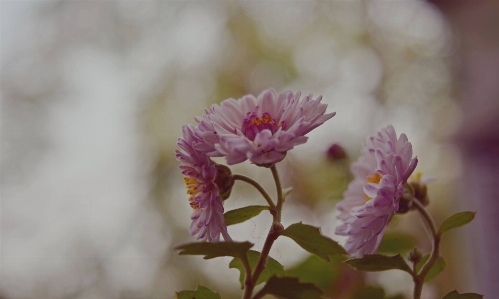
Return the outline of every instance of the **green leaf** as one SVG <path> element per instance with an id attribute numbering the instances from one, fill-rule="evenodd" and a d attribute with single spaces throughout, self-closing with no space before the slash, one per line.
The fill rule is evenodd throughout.
<path id="1" fill-rule="evenodd" d="M 376 253 L 391 254 L 406 253 L 416 246 L 416 240 L 411 236 L 406 234 L 398 233 L 385 233 L 380 244 Z"/>
<path id="2" fill-rule="evenodd" d="M 239 258 L 245 258 L 246 253 L 253 245 L 252 243 L 245 241 L 247 242 L 199 242 L 180 245 L 173 249 L 181 250 L 178 255 L 203 255 L 205 259 L 209 259 L 217 257 L 228 256 Z"/>
<path id="3" fill-rule="evenodd" d="M 447 218 L 443 223 L 439 231 L 439 234 L 442 234 L 447 231 L 464 225 L 470 222 L 474 219 L 476 212 L 464 211 L 466 212 L 461 212 L 453 215 Z"/>
<path id="4" fill-rule="evenodd" d="M 198 285 L 197 289 L 194 291 L 186 291 L 186 290 L 176 293 L 176 298 L 179 299 L 221 299 L 221 297 L 218 293 L 214 292 L 203 286 Z"/>
<path id="5" fill-rule="evenodd" d="M 309 282 L 315 284 L 322 289 L 331 289 L 332 285 L 336 282 L 340 275 L 340 266 L 342 261 L 346 259 L 346 257 L 342 255 L 332 257 L 330 263 L 314 255 L 312 255 L 299 264 L 290 268 L 286 268 L 286 275 L 292 277 L 297 277 L 302 282 Z"/>
<path id="6" fill-rule="evenodd" d="M 383 288 L 370 286 L 366 286 L 357 290 L 354 296 L 353 295 L 353 299 L 385 299 L 385 292 Z"/>
<path id="7" fill-rule="evenodd" d="M 376 254 L 371 255 L 365 255 L 361 258 L 355 258 L 346 260 L 345 262 L 354 268 L 361 271 L 366 271 L 373 272 L 390 270 L 395 269 L 401 270 L 407 272 L 411 274 L 411 269 L 401 256 L 402 255 L 387 256 Z"/>
<path id="8" fill-rule="evenodd" d="M 267 261 L 266 267 L 260 275 L 258 281 L 257 279 L 256 285 L 257 285 L 266 281 L 271 277 L 274 276 L 280 277 L 285 275 L 284 269 L 282 265 L 277 261 L 273 258 L 269 257 Z M 234 258 L 229 264 L 229 268 L 234 268 L 240 270 L 240 278 L 241 288 L 244 288 L 245 270 L 243 264 L 241 260 Z M 252 271 L 254 269 L 257 263 L 260 256 L 260 252 L 249 250 L 248 253 L 248 260 Z"/>
<path id="9" fill-rule="evenodd" d="M 460 294 L 455 290 L 442 297 L 444 298 L 441 299 L 482 299 L 483 297 L 484 296 L 479 294 L 473 293 L 468 293 Z"/>
<path id="10" fill-rule="evenodd" d="M 341 254 L 346 254 L 346 251 L 338 243 L 327 237 L 322 235 L 319 228 L 312 226 L 304 224 L 300 222 L 291 225 L 281 232 L 281 235 L 286 236 L 292 239 L 305 250 L 327 261 L 331 261 L 329 256 L 333 256 Z"/>
<path id="11" fill-rule="evenodd" d="M 261 211 L 265 210 L 269 210 L 269 206 L 249 206 L 241 208 L 232 210 L 225 213 L 224 216 L 227 227 L 228 226 L 244 222 L 260 214 Z"/>
<path id="12" fill-rule="evenodd" d="M 355 299 L 404 299 L 404 296 L 400 294 L 391 297 L 387 297 L 383 288 L 371 286 L 365 286 L 358 289 L 352 298 Z"/>
<path id="13" fill-rule="evenodd" d="M 436 262 L 429 271 L 426 276 L 424 281 L 427 282 L 433 279 L 445 269 L 446 265 L 445 261 L 443 257 L 439 257 Z M 417 265 L 416 269 L 417 269 L 418 273 L 429 258 L 431 256 L 428 254 L 429 255 L 425 255 Z"/>
<path id="14" fill-rule="evenodd" d="M 272 276 L 268 281 L 259 294 L 269 294 L 288 299 L 320 299 L 323 293 L 318 287 L 311 283 L 300 283 L 297 278 L 289 277 L 278 277 Z"/>

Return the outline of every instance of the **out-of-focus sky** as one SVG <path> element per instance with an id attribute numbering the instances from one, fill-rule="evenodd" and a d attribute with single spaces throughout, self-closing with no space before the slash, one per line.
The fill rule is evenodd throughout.
<path id="1" fill-rule="evenodd" d="M 432 211 L 439 220 L 457 208 L 448 208 L 456 195 L 455 186 L 461 170 L 458 154 L 449 141 L 462 117 L 455 97 L 449 56 L 453 55 L 455 39 L 437 9 L 422 1 L 244 2 L 120 1 L 1 1 L 0 6 L 1 128 L 1 222 L 0 295 L 7 298 L 171 298 L 173 292 L 203 284 L 220 291 L 224 298 L 239 298 L 238 271 L 228 268 L 229 258 L 205 261 L 197 257 L 179 257 L 171 248 L 178 243 L 195 241 L 188 233 L 190 209 L 174 152 L 182 124 L 190 123 L 213 103 L 270 88 L 320 95 L 337 116 L 309 134 L 309 142 L 294 149 L 278 167 L 283 173 L 284 186 L 296 188 L 286 205 L 282 221 L 286 225 L 299 221 L 322 227 L 323 234 L 342 242 L 334 233 L 335 219 L 334 206 L 348 183 L 347 164 L 326 163 L 325 151 L 333 142 L 343 145 L 351 159 L 355 159 L 366 136 L 390 124 L 407 134 L 419 159 L 418 171 L 439 179 L 431 185 Z M 250 240 L 260 249 L 272 218 L 263 214 L 249 222 L 228 228 L 235 240 Z M 279 239 L 270 254 L 287 267 L 298 263 L 309 256 L 290 241 Z M 388 293 L 410 292 L 411 281 L 389 272 L 366 279 L 372 284 L 385 286 Z M 253 189 L 237 184 L 225 206 L 227 210 L 263 201 Z M 272 192 L 270 171 L 245 163 L 233 167 L 233 171 L 257 178 Z M 417 235 L 423 249 L 429 249 L 425 235 L 413 214 L 398 222 L 396 229 Z M 444 285 L 463 283 L 468 276 L 448 273 L 428 287 L 428 298 L 436 298 Z M 457 259 L 467 253 L 444 248 L 444 252 Z M 458 267 L 449 262 L 449 270 Z"/>

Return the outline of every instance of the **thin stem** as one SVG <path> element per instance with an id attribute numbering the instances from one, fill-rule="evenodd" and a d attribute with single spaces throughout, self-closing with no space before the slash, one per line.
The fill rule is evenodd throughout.
<path id="1" fill-rule="evenodd" d="M 254 285 L 257 281 L 260 275 L 265 268 L 270 250 L 272 246 L 274 241 L 277 239 L 278 235 L 275 231 L 274 233 L 273 226 L 267 236 L 267 237 L 259 259 L 252 275 L 252 281 Z"/>
<path id="2" fill-rule="evenodd" d="M 267 202 L 271 209 L 275 209 L 275 205 L 274 203 L 269 195 L 261 185 L 252 179 L 243 175 L 239 174 L 234 174 L 233 176 L 234 180 L 238 180 L 243 181 L 252 185 L 253 186 L 260 192 Z"/>
<path id="3" fill-rule="evenodd" d="M 250 299 L 257 281 L 261 273 L 265 269 L 269 254 L 271 248 L 274 242 L 279 236 L 280 232 L 283 228 L 281 222 L 281 212 L 284 200 L 282 190 L 281 184 L 277 170 L 274 164 L 271 168 L 272 174 L 275 182 L 277 193 L 277 205 L 273 207 L 273 201 L 272 204 L 271 209 L 273 217 L 273 223 L 270 229 L 266 239 L 261 253 L 258 261 L 249 280 L 247 274 L 245 285 L 245 290 L 244 294 L 243 299 Z M 263 297 L 264 293 L 260 292 L 255 295 L 254 299 L 259 299 Z M 236 180 L 236 175 L 234 177 Z"/>
<path id="4" fill-rule="evenodd" d="M 433 237 L 437 235 L 436 225 L 435 224 L 432 218 L 421 203 L 416 199 L 413 199 L 412 203 L 414 207 L 418 210 L 430 229 Z"/>
<path id="5" fill-rule="evenodd" d="M 428 273 L 437 261 L 439 257 L 440 236 L 436 228 L 436 226 L 432 218 L 423 206 L 419 203 L 417 199 L 413 199 L 413 205 L 420 213 L 427 225 L 430 229 L 432 236 L 432 251 L 429 259 L 423 266 L 417 275 L 414 279 L 415 286 L 414 287 L 414 299 L 420 299 L 425 278 Z"/>
<path id="6" fill-rule="evenodd" d="M 281 220 L 281 212 L 284 201 L 284 199 L 282 195 L 282 188 L 279 176 L 277 169 L 275 165 L 274 164 L 271 168 L 272 174 L 275 182 L 277 195 L 276 217 L 275 221 L 279 222 L 280 224 Z"/>
<path id="7" fill-rule="evenodd" d="M 242 261 L 245 271 L 246 276 L 245 281 L 245 290 L 243 299 L 244 298 L 250 298 L 253 287 L 253 285 L 251 279 L 251 269 L 248 258 L 247 253 Z"/>

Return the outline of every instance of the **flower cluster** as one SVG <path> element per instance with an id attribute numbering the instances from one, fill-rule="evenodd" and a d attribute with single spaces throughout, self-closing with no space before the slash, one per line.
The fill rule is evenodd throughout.
<path id="1" fill-rule="evenodd" d="M 300 102 L 300 93 L 285 92 L 278 95 L 273 89 L 262 92 L 258 97 L 247 95 L 238 100 L 228 99 L 206 110 L 205 114 L 196 118 L 197 126 L 184 125 L 183 130 L 183 137 L 178 140 L 178 146 L 182 149 L 176 151 L 176 159 L 181 162 L 180 168 L 185 177 L 190 203 L 193 210 L 190 233 L 200 239 L 208 241 L 218 241 L 221 232 L 225 240 L 230 240 L 224 220 L 222 198 L 229 195 L 233 182 L 227 184 L 227 167 L 214 163 L 209 157 L 225 157 L 229 165 L 240 163 L 248 160 L 259 166 L 270 167 L 284 159 L 286 152 L 294 147 L 307 141 L 306 134 L 334 116 L 335 112 L 326 114 L 327 105 L 321 103 L 321 97 L 314 100 L 311 95 L 304 97 Z"/>
<path id="2" fill-rule="evenodd" d="M 351 169 L 355 178 L 349 185 L 344 194 L 344 199 L 336 206 L 340 213 L 338 218 L 344 222 L 336 228 L 336 234 L 348 236 L 345 248 L 350 255 L 358 257 L 367 254 L 375 253 L 380 243 L 387 224 L 399 208 L 399 200 L 402 196 L 405 184 L 417 165 L 417 158 L 412 158 L 412 146 L 404 133 L 398 139 L 393 126 L 388 126 L 376 134 L 367 138 L 366 143 L 363 148 L 361 157 L 352 165 Z"/>

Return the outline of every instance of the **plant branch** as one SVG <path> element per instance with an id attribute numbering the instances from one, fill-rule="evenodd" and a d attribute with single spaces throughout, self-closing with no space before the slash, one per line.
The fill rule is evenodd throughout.
<path id="1" fill-rule="evenodd" d="M 245 285 L 246 283 L 246 287 L 243 299 L 251 299 L 252 292 L 260 275 L 266 266 L 270 250 L 275 240 L 279 237 L 280 233 L 283 228 L 281 222 L 281 212 L 284 200 L 283 195 L 281 184 L 277 170 L 274 164 L 271 168 L 272 174 L 275 182 L 277 193 L 277 206 L 271 206 L 271 209 L 273 217 L 273 223 L 270 229 L 264 244 L 262 251 L 255 267 L 249 281 L 247 274 Z M 254 299 L 258 299 L 263 297 L 264 293 L 260 292 L 255 295 Z"/>
<path id="2" fill-rule="evenodd" d="M 271 168 L 272 174 L 275 182 L 277 195 L 277 197 L 276 216 L 274 220 L 280 223 L 281 221 L 281 212 L 284 201 L 284 200 L 282 192 L 282 188 L 279 176 L 277 169 L 275 165 L 274 164 Z"/>
<path id="3" fill-rule="evenodd" d="M 275 205 L 268 193 L 265 190 L 261 185 L 252 179 L 243 175 L 239 174 L 234 174 L 233 176 L 234 180 L 239 180 L 248 183 L 253 186 L 260 192 L 267 202 L 271 209 L 275 209 Z"/>
<path id="4" fill-rule="evenodd" d="M 244 298 L 250 298 L 253 287 L 254 287 L 251 280 L 251 268 L 249 262 L 247 252 L 242 260 L 241 260 L 243 264 L 245 271 L 246 275 L 245 282 L 245 287 Z"/>
<path id="5" fill-rule="evenodd" d="M 437 261 L 439 257 L 440 235 L 437 230 L 434 222 L 432 218 L 423 206 L 419 203 L 417 199 L 413 199 L 413 205 L 418 211 L 427 225 L 430 229 L 432 236 L 432 251 L 430 257 L 417 274 L 414 278 L 414 284 L 415 282 L 414 291 L 414 299 L 420 299 L 425 278 L 429 271 L 434 266 Z"/>

